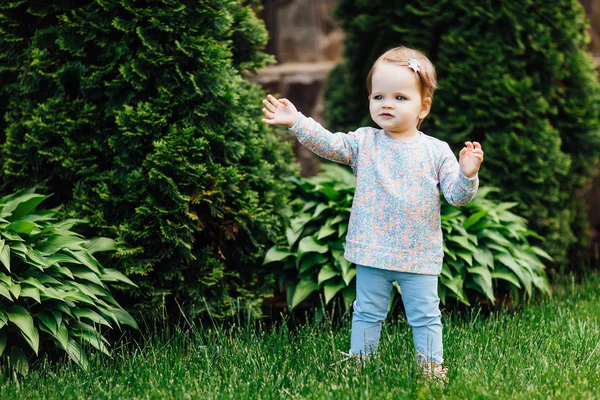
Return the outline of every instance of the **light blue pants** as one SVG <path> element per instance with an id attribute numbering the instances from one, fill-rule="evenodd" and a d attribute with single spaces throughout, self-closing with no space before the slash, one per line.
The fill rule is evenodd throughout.
<path id="1" fill-rule="evenodd" d="M 420 362 L 426 361 L 441 364 L 443 360 L 442 327 L 438 293 L 438 277 L 434 275 L 427 275 L 392 271 L 357 265 L 356 283 L 357 291 L 352 322 L 351 347 L 350 353 L 357 355 L 369 355 L 376 352 L 380 337 L 382 324 L 387 315 L 389 300 L 394 280 L 398 283 L 401 289 L 403 302 L 408 323 L 412 328 L 414 345 Z"/>

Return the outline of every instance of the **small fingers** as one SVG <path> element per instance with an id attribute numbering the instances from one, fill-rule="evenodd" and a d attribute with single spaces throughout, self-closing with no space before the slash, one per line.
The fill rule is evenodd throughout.
<path id="1" fill-rule="evenodd" d="M 276 109 L 276 107 L 270 102 L 265 99 L 262 100 L 262 101 L 264 105 L 269 111 L 274 112 Z"/>
<path id="2" fill-rule="evenodd" d="M 278 107 L 280 105 L 280 101 L 273 96 L 269 94 L 268 93 L 267 97 L 269 101 L 270 101 L 273 106 Z"/>
<path id="3" fill-rule="evenodd" d="M 480 143 L 478 142 L 473 142 L 473 145 L 475 149 L 480 149 L 482 148 Z"/>
<path id="4" fill-rule="evenodd" d="M 262 109 L 264 115 L 268 118 L 270 119 L 274 119 L 275 115 L 271 112 L 269 111 L 265 108 Z"/>
<path id="5" fill-rule="evenodd" d="M 467 141 L 466 143 L 465 141 L 465 145 L 468 150 L 473 150 L 474 147 L 472 142 Z"/>
<path id="6" fill-rule="evenodd" d="M 276 125 L 277 123 L 274 119 L 264 118 L 262 118 L 262 122 L 263 122 L 270 125 Z"/>

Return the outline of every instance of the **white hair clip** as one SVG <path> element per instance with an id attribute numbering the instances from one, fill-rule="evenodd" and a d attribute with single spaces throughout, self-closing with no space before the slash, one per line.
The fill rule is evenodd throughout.
<path id="1" fill-rule="evenodd" d="M 419 62 L 414 58 L 409 58 L 408 61 L 408 67 L 414 70 L 415 73 L 420 72 L 421 69 L 420 68 Z"/>

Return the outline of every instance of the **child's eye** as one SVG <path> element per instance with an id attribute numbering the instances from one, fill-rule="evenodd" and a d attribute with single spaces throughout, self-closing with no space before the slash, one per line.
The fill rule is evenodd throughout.
<path id="1" fill-rule="evenodd" d="M 373 100 L 382 100 L 383 96 L 381 95 L 374 95 L 373 98 Z"/>
<path id="2" fill-rule="evenodd" d="M 406 98 L 402 96 L 396 96 L 396 100 L 406 100 Z"/>

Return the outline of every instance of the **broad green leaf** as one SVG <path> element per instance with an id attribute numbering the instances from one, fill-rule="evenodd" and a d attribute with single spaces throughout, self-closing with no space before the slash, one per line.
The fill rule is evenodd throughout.
<path id="1" fill-rule="evenodd" d="M 302 233 L 302 230 L 296 231 L 290 228 L 286 228 L 286 238 L 290 247 L 294 247 L 293 246 L 296 242 Z"/>
<path id="2" fill-rule="evenodd" d="M 323 287 L 325 299 L 325 304 L 328 304 L 334 297 L 339 291 L 346 287 L 345 283 L 341 281 L 336 282 L 338 283 L 330 282 L 326 282 Z"/>
<path id="3" fill-rule="evenodd" d="M 531 250 L 534 252 L 539 256 L 546 259 L 550 261 L 553 261 L 553 259 L 550 255 L 540 248 L 532 245 Z"/>
<path id="4" fill-rule="evenodd" d="M 36 354 L 38 354 L 39 344 L 39 334 L 34 325 L 33 320 L 28 310 L 19 305 L 13 305 L 8 307 L 6 311 L 9 321 L 16 325 L 20 329 L 23 336 L 30 345 Z"/>
<path id="5" fill-rule="evenodd" d="M 21 289 L 21 294 L 20 292 L 21 297 L 27 297 L 32 298 L 41 304 L 40 296 L 39 291 L 37 288 L 31 287 L 26 287 Z"/>
<path id="6" fill-rule="evenodd" d="M 52 287 L 46 287 L 42 290 L 40 290 L 40 297 L 43 299 L 47 299 L 64 300 L 66 293 L 57 291 L 57 290 Z"/>
<path id="7" fill-rule="evenodd" d="M 132 286 L 137 287 L 138 286 L 134 283 L 122 273 L 118 271 L 113 269 L 105 268 L 101 274 L 101 280 L 107 282 L 122 282 L 128 284 Z"/>
<path id="8" fill-rule="evenodd" d="M 486 211 L 481 211 L 471 215 L 463 224 L 464 229 L 468 229 L 476 223 L 482 218 L 486 216 L 489 213 Z"/>
<path id="9" fill-rule="evenodd" d="M 63 249 L 67 249 L 71 250 L 78 251 L 84 250 L 83 245 L 86 241 L 79 236 L 70 235 L 66 236 L 54 235 L 46 240 L 38 244 L 36 247 L 39 251 L 47 255 L 56 253 Z"/>
<path id="10" fill-rule="evenodd" d="M 77 278 L 86 280 L 94 283 L 102 286 L 102 282 L 99 277 L 96 273 L 85 268 L 72 266 L 70 269 L 73 276 Z"/>
<path id="11" fill-rule="evenodd" d="M 14 210 L 11 216 L 7 219 L 10 221 L 15 221 L 25 216 L 34 212 L 39 204 L 52 195 L 47 196 L 39 194 L 34 194 L 28 199 L 18 204 L 18 205 Z"/>
<path id="12" fill-rule="evenodd" d="M 0 282 L 1 282 L 5 283 L 7 287 L 11 286 L 13 283 L 13 281 L 11 277 L 3 273 L 0 273 Z"/>
<path id="13" fill-rule="evenodd" d="M 66 350 L 68 346 L 68 330 L 65 324 L 61 324 L 57 329 L 56 334 L 52 334 L 57 340 L 62 348 Z"/>
<path id="14" fill-rule="evenodd" d="M 496 254 L 495 259 L 500 262 L 514 272 L 521 282 L 525 282 L 525 274 L 522 267 L 518 264 L 510 254 Z"/>
<path id="15" fill-rule="evenodd" d="M 8 323 L 8 317 L 6 313 L 3 309 L 0 309 L 0 329 Z"/>
<path id="16" fill-rule="evenodd" d="M 325 264 L 328 260 L 328 258 L 321 254 L 317 253 L 308 253 L 302 257 L 300 262 L 299 269 L 299 273 L 302 274 L 307 271 L 316 266 L 321 266 Z"/>
<path id="17" fill-rule="evenodd" d="M 351 267 L 352 263 L 346 260 L 346 261 L 342 266 L 342 277 L 347 287 L 348 286 L 349 286 L 353 278 L 355 277 L 356 273 L 356 269 Z"/>
<path id="18" fill-rule="evenodd" d="M 309 201 L 303 204 L 305 205 L 302 208 L 301 212 L 304 213 L 306 212 L 317 205 L 318 203 L 315 201 Z"/>
<path id="19" fill-rule="evenodd" d="M 327 264 L 322 267 L 319 272 L 318 277 L 318 283 L 319 285 L 325 281 L 326 281 L 331 278 L 337 276 L 339 276 L 339 272 L 333 269 L 332 265 Z"/>
<path id="20" fill-rule="evenodd" d="M 322 212 L 328 208 L 328 205 L 321 203 L 319 204 L 318 204 L 313 214 L 311 219 L 314 219 L 319 216 Z"/>
<path id="21" fill-rule="evenodd" d="M 116 241 L 109 238 L 101 237 L 99 238 L 94 238 L 90 239 L 85 243 L 83 247 L 87 249 L 90 254 L 93 254 L 99 252 L 113 251 L 117 248 Z"/>
<path id="22" fill-rule="evenodd" d="M 0 261 L 8 271 L 9 272 L 11 272 L 10 267 L 10 248 L 8 244 L 5 244 L 4 240 L 0 240 Z"/>
<path id="23" fill-rule="evenodd" d="M 66 349 L 65 349 L 70 359 L 73 361 L 85 371 L 87 372 L 89 369 L 89 365 L 86 357 L 83 351 L 79 345 L 72 338 L 68 338 L 68 343 Z"/>
<path id="24" fill-rule="evenodd" d="M 493 255 L 489 249 L 484 247 L 479 247 L 473 252 L 473 256 L 476 261 L 480 264 L 484 266 L 486 266 L 492 269 L 494 269 L 494 260 Z"/>
<path id="25" fill-rule="evenodd" d="M 337 215 L 330 221 L 330 225 L 332 226 L 346 220 L 346 217 L 342 215 Z"/>
<path id="26" fill-rule="evenodd" d="M 308 276 L 300 280 L 295 288 L 290 306 L 290 309 L 293 309 L 304 300 L 313 292 L 318 289 L 318 283 L 314 282 L 312 277 Z"/>
<path id="27" fill-rule="evenodd" d="M 88 305 L 94 306 L 95 304 L 94 300 L 90 298 L 90 297 L 78 290 L 71 290 L 63 295 L 63 300 L 67 301 L 71 301 L 84 303 Z"/>
<path id="28" fill-rule="evenodd" d="M 348 223 L 340 223 L 338 226 L 338 237 L 342 237 L 346 234 L 348 227 Z"/>
<path id="29" fill-rule="evenodd" d="M 467 299 L 464 290 L 463 283 L 464 281 L 462 276 L 457 275 L 450 279 L 440 278 L 440 282 L 454 293 L 457 299 L 465 304 L 471 306 Z"/>
<path id="30" fill-rule="evenodd" d="M 5 331 L 0 331 L 0 355 L 1 357 L 6 347 L 7 341 L 7 336 Z"/>
<path id="31" fill-rule="evenodd" d="M 63 267 L 57 264 L 56 264 L 51 267 L 53 271 L 56 271 L 61 274 L 65 276 L 66 276 L 72 280 L 74 279 L 74 276 L 72 272 L 69 268 Z M 87 273 L 94 274 L 93 272 L 87 271 L 86 270 Z"/>
<path id="32" fill-rule="evenodd" d="M 441 276 L 442 276 L 449 279 L 453 277 L 451 270 L 450 272 L 449 266 L 445 263 L 443 263 L 442 267 Z"/>
<path id="33" fill-rule="evenodd" d="M 31 247 L 27 247 L 28 252 L 27 253 L 27 258 L 36 266 L 40 267 L 41 271 L 42 270 L 49 267 L 50 265 L 40 251 L 36 249 L 32 249 Z"/>
<path id="34" fill-rule="evenodd" d="M 105 339 L 98 333 L 93 334 L 89 332 L 78 332 L 73 334 L 73 336 L 78 338 L 90 344 L 95 348 L 105 354 L 109 356 L 111 355 L 107 348 L 105 344 Z"/>
<path id="35" fill-rule="evenodd" d="M 506 269 L 500 270 L 493 271 L 491 273 L 492 278 L 497 279 L 501 279 L 509 282 L 515 286 L 520 289 L 521 285 L 517 277 L 513 273 Z"/>
<path id="36" fill-rule="evenodd" d="M 54 315 L 46 312 L 40 312 L 36 314 L 36 318 L 40 320 L 42 324 L 46 326 L 55 337 L 56 335 L 59 324 L 56 319 Z"/>
<path id="37" fill-rule="evenodd" d="M 114 307 L 109 310 L 117 317 L 117 321 L 121 324 L 127 325 L 137 330 L 139 330 L 138 324 L 136 322 L 132 316 L 126 311 L 120 308 L 116 308 Z"/>
<path id="38" fill-rule="evenodd" d="M 14 299 L 18 299 L 21 293 L 21 286 L 18 284 L 13 284 L 9 286 L 8 285 L 8 289 L 11 293 L 14 298 Z"/>
<path id="39" fill-rule="evenodd" d="M 337 232 L 338 231 L 330 226 L 331 225 L 326 224 L 321 227 L 318 232 L 317 239 L 320 240 L 329 236 Z"/>
<path id="40" fill-rule="evenodd" d="M 300 256 L 304 253 L 314 252 L 321 253 L 325 253 L 328 251 L 328 247 L 317 242 L 314 237 L 309 236 L 300 240 L 298 251 L 298 255 Z"/>
<path id="41" fill-rule="evenodd" d="M 533 275 L 533 282 L 534 286 L 540 290 L 542 292 L 547 294 L 551 294 L 551 289 L 548 281 L 546 277 L 544 276 L 535 275 L 534 277 Z"/>
<path id="42" fill-rule="evenodd" d="M 7 239 L 14 241 L 20 242 L 24 242 L 25 240 L 18 235 L 17 233 L 5 231 L 3 230 L 1 233 L 1 235 Z"/>
<path id="43" fill-rule="evenodd" d="M 470 266 L 474 265 L 473 264 L 473 254 L 470 252 L 466 252 L 462 250 L 457 250 L 456 253 L 456 255 L 464 260 Z"/>
<path id="44" fill-rule="evenodd" d="M 290 225 L 291 229 L 295 232 L 301 232 L 304 228 L 305 225 L 309 222 L 311 218 L 310 215 L 306 214 L 302 214 L 291 220 Z"/>
<path id="45" fill-rule="evenodd" d="M 111 327 L 107 320 L 93 310 L 85 308 L 75 308 L 71 310 L 77 318 L 86 318 L 90 320 L 95 323 Z"/>
<path id="46" fill-rule="evenodd" d="M 506 238 L 496 231 L 485 229 L 486 230 L 482 230 L 479 234 L 480 237 L 484 237 L 488 238 L 492 240 L 494 244 L 504 247 L 508 247 L 512 245 L 511 244 Z"/>
<path id="47" fill-rule="evenodd" d="M 445 238 L 448 240 L 456 243 L 460 245 L 465 249 L 472 251 L 476 249 L 473 246 L 469 241 L 467 237 L 461 236 L 449 235 Z"/>
<path id="48" fill-rule="evenodd" d="M 100 275 L 99 265 L 98 261 L 92 256 L 88 253 L 84 251 L 73 251 L 68 249 L 64 249 L 63 252 L 73 257 L 96 274 Z"/>
<path id="49" fill-rule="evenodd" d="M 99 287 L 96 285 L 90 282 L 80 283 L 82 282 L 78 282 L 72 281 L 74 282 L 66 282 L 65 285 L 67 285 L 80 291 L 92 299 L 96 301 L 100 300 L 99 299 L 96 295 L 95 290 L 92 290 L 91 286 L 95 287 Z"/>
<path id="50" fill-rule="evenodd" d="M 58 263 L 60 263 L 79 264 L 80 262 L 76 259 L 72 257 L 65 254 L 59 253 L 53 253 L 55 254 L 50 254 L 46 256 L 47 264 L 52 265 Z"/>
<path id="51" fill-rule="evenodd" d="M 5 230 L 16 233 L 30 235 L 34 228 L 35 228 L 35 224 L 32 222 L 23 220 L 19 220 L 10 224 L 4 228 Z"/>
<path id="52" fill-rule="evenodd" d="M 473 279 L 476 284 L 480 287 L 482 291 L 491 302 L 495 304 L 495 297 L 493 289 L 492 278 L 490 271 L 485 267 L 479 266 L 477 267 L 467 268 L 468 272 L 473 275 Z"/>
<path id="53" fill-rule="evenodd" d="M 26 245 L 22 242 L 17 242 L 13 241 L 10 246 L 10 251 L 13 252 L 17 252 L 22 254 L 26 254 L 28 250 L 27 249 Z"/>
<path id="54" fill-rule="evenodd" d="M 262 264 L 266 264 L 283 260 L 288 257 L 294 255 L 293 253 L 285 251 L 279 250 L 276 246 L 272 246 L 268 251 Z"/>
<path id="55" fill-rule="evenodd" d="M 4 296 L 6 298 L 11 301 L 13 301 L 13 299 L 11 295 L 7 285 L 5 283 L 1 282 L 0 283 L 0 295 Z"/>
<path id="56" fill-rule="evenodd" d="M 27 201 L 32 198 L 39 196 L 39 194 L 34 193 L 36 189 L 32 188 L 27 188 L 8 195 L 0 199 L 0 204 L 3 204 L 2 211 L 2 217 L 9 217 L 20 204 Z"/>

